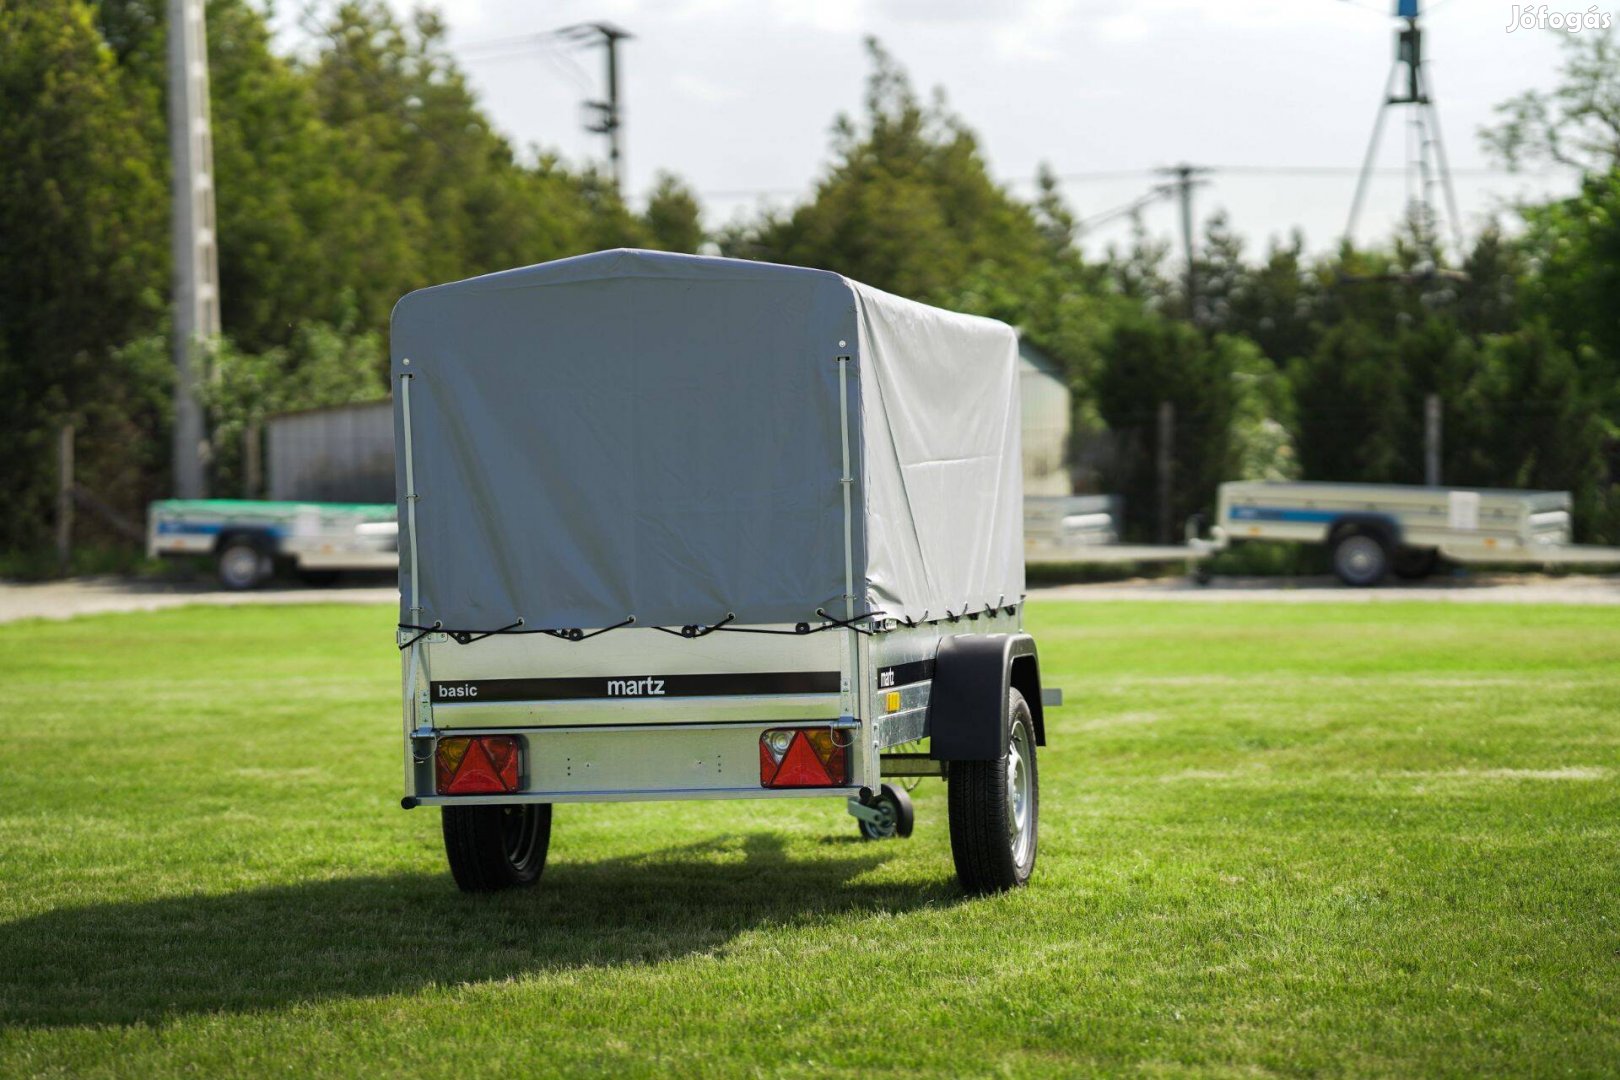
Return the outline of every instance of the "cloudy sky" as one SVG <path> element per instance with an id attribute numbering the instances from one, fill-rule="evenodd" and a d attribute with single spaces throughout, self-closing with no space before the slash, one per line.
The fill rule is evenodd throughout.
<path id="1" fill-rule="evenodd" d="M 1153 186 L 1152 168 L 1184 160 L 1218 169 L 1199 198 L 1200 214 L 1222 207 L 1256 247 L 1298 226 L 1314 249 L 1331 246 L 1341 232 L 1392 54 L 1396 23 L 1381 0 L 551 0 L 440 0 L 456 47 L 496 121 L 518 144 L 550 147 L 577 161 L 602 154 L 601 138 L 582 132 L 580 100 L 600 93 L 601 52 L 525 43 L 485 44 L 583 21 L 611 20 L 635 34 L 623 47 L 629 195 L 642 197 L 660 168 L 678 172 L 702 194 L 713 223 L 803 195 L 827 164 L 828 129 L 837 112 L 858 109 L 866 70 L 863 36 L 878 35 L 922 88 L 943 87 L 952 106 L 980 136 L 994 175 L 1023 193 L 1042 160 L 1067 177 L 1066 193 L 1082 217 L 1103 212 L 1137 197 Z M 1550 84 L 1560 54 L 1556 32 L 1505 31 L 1514 5 L 1493 0 L 1442 0 L 1425 6 L 1430 71 L 1468 228 L 1519 192 L 1568 189 L 1568 176 L 1509 177 L 1490 171 L 1475 134 L 1497 103 L 1524 88 Z M 1384 135 L 1381 162 L 1392 171 L 1376 177 L 1360 234 L 1384 234 L 1404 202 L 1404 133 L 1393 115 Z M 1146 210 L 1148 227 L 1168 234 L 1176 222 L 1171 205 Z M 1091 234 L 1093 248 L 1126 235 L 1122 221 Z"/>

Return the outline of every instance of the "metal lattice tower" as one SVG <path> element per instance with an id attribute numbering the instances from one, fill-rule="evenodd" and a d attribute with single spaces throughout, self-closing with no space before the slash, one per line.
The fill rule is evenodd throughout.
<path id="1" fill-rule="evenodd" d="M 1459 252 L 1463 250 L 1461 222 L 1424 55 L 1419 0 L 1396 0 L 1394 14 L 1406 24 L 1397 31 L 1395 56 L 1360 173 L 1346 229 L 1346 240 L 1352 242 L 1377 153 L 1385 119 L 1392 106 L 1410 110 L 1407 146 L 1407 180 L 1409 205 L 1417 205 L 1433 219 L 1437 219 L 1432 192 L 1437 183 L 1444 190 L 1447 224 Z"/>
<path id="2" fill-rule="evenodd" d="M 220 333 L 218 272 L 204 0 L 168 0 L 169 103 L 172 171 L 173 347 L 175 369 L 173 455 L 174 488 L 180 498 L 197 498 L 206 495 L 208 438 L 198 384 L 205 375 L 211 343 Z"/>

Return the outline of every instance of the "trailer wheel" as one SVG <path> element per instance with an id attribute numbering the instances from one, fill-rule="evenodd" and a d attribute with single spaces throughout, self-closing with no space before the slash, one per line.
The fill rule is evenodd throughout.
<path id="1" fill-rule="evenodd" d="M 1001 757 L 991 761 L 951 762 L 947 780 L 949 825 L 954 863 L 960 883 L 969 893 L 988 894 L 1023 886 L 1028 881 L 1036 859 L 1038 824 L 1038 778 L 1035 749 L 1036 741 L 1030 708 L 1021 693 L 1014 688 L 1009 694 L 1009 727 L 1007 744 Z"/>
<path id="2" fill-rule="evenodd" d="M 1419 580 L 1429 576 L 1436 570 L 1439 560 L 1439 554 L 1436 548 L 1418 548 L 1403 546 L 1396 550 L 1392 563 L 1392 570 L 1397 577 L 1407 580 Z"/>
<path id="3" fill-rule="evenodd" d="M 235 591 L 251 590 L 261 584 L 267 576 L 267 557 L 251 537 L 239 536 L 227 539 L 219 551 L 216 559 L 218 579 L 225 588 Z"/>
<path id="4" fill-rule="evenodd" d="M 893 838 L 906 838 L 912 835 L 914 824 L 914 809 L 909 794 L 902 788 L 884 783 L 873 805 L 883 817 L 881 822 L 874 823 L 863 820 L 857 820 L 862 837 L 867 840 L 877 840 Z"/>
<path id="5" fill-rule="evenodd" d="M 1354 529 L 1342 533 L 1333 545 L 1332 560 L 1334 572 L 1345 585 L 1356 587 L 1368 587 L 1376 585 L 1384 578 L 1389 568 L 1390 558 L 1388 548 L 1382 538 L 1369 531 Z"/>
<path id="6" fill-rule="evenodd" d="M 465 892 L 490 892 L 509 888 L 532 886 L 539 879 L 547 857 L 552 819 L 552 805 L 534 803 L 502 806 L 447 806 L 442 809 L 443 838 L 451 872 L 458 887 Z"/>

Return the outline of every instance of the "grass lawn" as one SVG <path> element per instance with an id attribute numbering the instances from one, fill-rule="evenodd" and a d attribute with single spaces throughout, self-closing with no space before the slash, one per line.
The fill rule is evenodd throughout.
<path id="1" fill-rule="evenodd" d="M 990 900 L 964 901 L 952 879 L 941 784 L 922 784 L 913 839 L 864 845 L 838 801 L 563 806 L 542 885 L 525 893 L 465 898 L 444 871 L 435 810 L 401 811 L 398 682 L 389 608 L 198 609 L 0 627 L 6 753 L 0 766 L 0 1076 L 410 1074 L 414 1076 L 671 1075 L 1342 1075 L 1615 1074 L 1620 1054 L 1620 609 L 1386 603 L 1339 605 L 1047 604 L 1031 611 L 1048 679 L 1068 692 L 1042 755 L 1041 857 L 1030 889 Z"/>

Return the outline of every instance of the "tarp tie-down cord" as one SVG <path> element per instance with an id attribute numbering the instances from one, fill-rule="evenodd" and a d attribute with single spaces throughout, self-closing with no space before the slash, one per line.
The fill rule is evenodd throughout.
<path id="1" fill-rule="evenodd" d="M 408 649 L 432 633 L 443 633 L 463 646 L 496 635 L 543 634 L 572 642 L 578 642 L 637 623 L 632 614 L 619 623 L 587 632 L 579 628 L 553 628 L 527 629 L 522 618 L 504 627 L 491 630 L 462 630 L 446 629 L 440 620 L 429 626 L 399 623 L 398 628 L 403 631 L 416 631 L 415 636 L 399 646 L 401 651 Z M 796 636 L 843 628 L 870 635 L 873 631 L 856 623 L 885 615 L 881 610 L 839 621 L 818 607 L 816 614 L 826 621 L 814 628 L 807 622 L 798 622 L 792 630 L 729 626 L 737 616 L 729 611 L 724 618 L 713 624 L 688 624 L 678 629 L 661 626 L 649 627 L 664 633 L 693 640 L 717 632 L 766 634 Z"/>
<path id="2" fill-rule="evenodd" d="M 942 622 L 957 623 L 964 617 L 973 622 L 982 616 L 991 617 L 1004 613 L 1009 616 L 1015 616 L 1019 607 L 1015 604 L 1003 606 L 999 601 L 994 605 L 985 605 L 983 611 L 969 611 L 965 604 L 963 610 L 955 613 L 946 608 L 945 619 L 929 619 L 927 609 L 915 620 L 908 617 L 901 621 L 909 628 L 925 625 L 935 626 Z"/>
<path id="3" fill-rule="evenodd" d="M 714 632 L 745 633 L 792 636 L 798 636 L 846 627 L 859 633 L 871 635 L 874 631 L 856 624 L 864 620 L 880 617 L 886 613 L 879 611 L 871 612 L 843 620 L 836 619 L 819 607 L 815 614 L 825 620 L 821 625 L 812 627 L 808 622 L 798 622 L 792 630 L 782 630 L 757 627 L 735 627 L 726 625 L 735 620 L 735 613 L 729 612 L 723 619 L 707 626 L 689 624 L 677 630 L 659 626 L 652 628 L 667 634 L 689 638 L 702 637 Z"/>
<path id="4" fill-rule="evenodd" d="M 417 631 L 416 636 L 398 647 L 403 651 L 411 647 L 431 633 L 445 633 L 453 640 L 465 645 L 496 635 L 543 634 L 574 642 L 582 641 L 635 623 L 637 619 L 632 615 L 619 623 L 587 632 L 579 628 L 549 628 L 525 629 L 525 621 L 522 617 L 507 626 L 491 630 L 450 630 L 445 628 L 440 620 L 429 626 L 399 623 L 398 628 L 405 631 Z"/>

